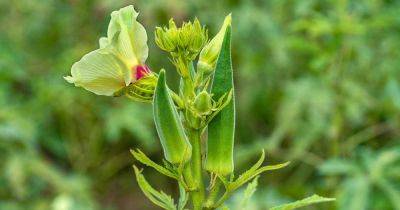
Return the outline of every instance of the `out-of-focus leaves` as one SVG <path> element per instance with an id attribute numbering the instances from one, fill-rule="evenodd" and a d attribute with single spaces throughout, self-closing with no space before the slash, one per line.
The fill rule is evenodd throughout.
<path id="1" fill-rule="evenodd" d="M 152 37 L 155 25 L 165 25 L 171 16 L 178 22 L 198 17 L 209 29 L 211 35 L 217 32 L 225 14 L 233 13 L 232 53 L 237 103 L 236 146 L 236 169 L 244 170 L 250 159 L 264 147 L 271 162 L 293 159 L 290 168 L 260 177 L 258 189 L 249 203 L 255 209 L 263 209 L 304 197 L 313 192 L 330 197 L 336 197 L 337 201 L 324 204 L 327 209 L 337 209 L 344 205 L 364 207 L 358 203 L 368 194 L 366 209 L 397 209 L 399 204 L 396 194 L 399 190 L 400 164 L 390 163 L 377 155 L 400 143 L 399 81 L 400 71 L 399 2 L 379 0 L 342 1 L 290 0 L 264 1 L 227 0 L 213 4 L 206 0 L 170 1 L 155 0 L 151 1 L 84 0 L 80 1 L 32 0 L 0 1 L 0 161 L 0 209 L 50 209 L 57 197 L 78 203 L 82 200 L 96 204 L 101 202 L 97 209 L 113 207 L 117 209 L 149 209 L 148 205 L 135 197 L 137 189 L 132 181 L 130 148 L 142 147 L 151 153 L 151 158 L 161 159 L 160 147 L 153 144 L 156 140 L 151 120 L 151 111 L 127 100 L 99 97 L 69 85 L 61 78 L 67 75 L 72 64 L 85 54 L 98 47 L 97 39 L 106 34 L 109 12 L 133 2 L 140 13 L 139 20 L 148 31 L 149 57 L 147 64 L 153 69 L 172 69 L 172 65 L 161 50 L 157 49 Z M 30 159 L 44 163 L 38 170 L 56 170 L 60 176 L 50 183 L 43 174 L 39 176 L 26 168 L 20 171 L 19 167 L 28 165 Z M 367 191 L 350 190 L 351 196 L 359 195 L 361 199 L 350 200 L 340 194 L 347 192 L 346 184 L 354 179 L 361 180 L 354 189 L 365 190 L 365 179 L 370 179 Z M 81 193 L 69 193 L 80 184 L 85 186 Z M 21 189 L 13 189 L 16 184 L 25 179 Z M 171 85 L 177 75 L 168 73 Z M 82 184 L 82 176 L 93 184 Z M 360 152 L 366 156 L 361 161 Z M 321 206 L 309 206 L 315 210 Z M 369 149 L 360 151 L 360 146 Z M 320 166 L 325 175 L 321 176 Z M 55 186 L 63 186 L 61 191 Z M 52 184 L 59 182 L 68 184 Z"/>
<path id="2" fill-rule="evenodd" d="M 378 205 L 373 202 L 376 195 L 383 196 L 383 199 L 386 200 L 391 208 L 398 209 L 399 205 L 397 198 L 399 198 L 400 186 L 398 185 L 399 177 L 392 177 L 390 173 L 390 168 L 400 163 L 400 152 L 399 148 L 395 147 L 393 148 L 380 151 L 382 152 L 377 153 L 365 148 L 357 151 L 352 160 L 340 159 L 331 159 L 324 163 L 320 168 L 321 173 L 328 176 L 339 176 L 344 178 L 337 190 L 338 205 L 339 209 L 365 209 L 369 206 Z"/>
<path id="3" fill-rule="evenodd" d="M 271 208 L 271 210 L 289 210 L 296 209 L 301 207 L 308 206 L 313 204 L 325 202 L 333 201 L 336 199 L 322 197 L 318 195 L 313 195 L 309 197 L 292 203 L 279 206 Z"/>
<path id="4" fill-rule="evenodd" d="M 246 206 L 248 206 L 249 201 L 256 190 L 258 185 L 258 178 L 260 177 L 255 177 L 247 186 L 243 194 L 243 197 L 241 202 L 240 205 L 242 209 L 250 209 Z"/>
<path id="5" fill-rule="evenodd" d="M 136 176 L 137 181 L 141 189 L 148 199 L 152 201 L 153 203 L 162 208 L 168 210 L 173 210 L 177 209 L 172 198 L 168 195 L 161 191 L 160 192 L 156 190 L 151 186 L 150 185 L 144 177 L 144 176 L 139 169 L 135 166 L 134 167 L 133 165 Z"/>
<path id="6" fill-rule="evenodd" d="M 154 145 L 156 138 L 153 131 L 151 109 L 145 104 L 130 103 L 130 104 L 125 103 L 115 107 L 107 110 L 106 119 L 106 123 L 105 127 L 108 140 L 113 141 L 117 141 L 123 137 L 124 131 L 128 131 L 133 137 L 138 140 L 139 145 L 144 147 L 149 150 L 154 149 L 150 146 Z"/>

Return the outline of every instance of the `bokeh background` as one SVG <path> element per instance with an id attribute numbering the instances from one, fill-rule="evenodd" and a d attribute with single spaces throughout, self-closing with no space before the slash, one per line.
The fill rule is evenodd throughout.
<path id="1" fill-rule="evenodd" d="M 161 150 L 152 121 L 152 114 L 150 105 L 135 103 L 124 98 L 101 97 L 66 83 L 62 77 L 69 74 L 71 65 L 86 53 L 98 47 L 98 38 L 105 35 L 110 12 L 132 3 L 140 13 L 139 19 L 147 29 L 150 48 L 148 64 L 155 72 L 163 67 L 167 69 L 171 85 L 177 77 L 166 55 L 154 45 L 154 26 L 163 25 L 172 17 L 179 22 L 197 17 L 208 27 L 211 37 L 217 31 L 225 15 L 233 12 L 233 58 L 237 95 L 236 170 L 239 172 L 256 160 L 263 147 L 267 153 L 267 165 L 289 160 L 293 163 L 287 168 L 260 176 L 258 190 L 245 207 L 238 205 L 236 199 L 241 197 L 241 191 L 229 202 L 238 209 L 261 210 L 280 203 L 302 198 L 317 193 L 324 196 L 337 198 L 336 202 L 316 206 L 308 209 L 373 210 L 400 210 L 400 0 L 223 0 L 219 1 L 197 0 L 145 0 L 131 1 L 109 0 L 0 0 L 0 210 L 89 210 L 93 209 L 122 210 L 157 209 L 146 200 L 136 184 L 132 168 L 133 160 L 128 149 L 139 147 L 157 161 L 162 159 Z M 154 185 L 172 194 L 178 191 L 172 181 L 147 168 L 145 174 Z"/>

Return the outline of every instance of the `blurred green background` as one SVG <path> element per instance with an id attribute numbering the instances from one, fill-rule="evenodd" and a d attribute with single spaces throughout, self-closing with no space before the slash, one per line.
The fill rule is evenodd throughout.
<path id="1" fill-rule="evenodd" d="M 243 208 L 235 198 L 241 198 L 240 191 L 229 203 L 236 209 L 264 210 L 276 204 L 301 198 L 317 193 L 324 196 L 337 198 L 336 202 L 316 206 L 310 209 L 366 210 L 400 210 L 400 0 L 223 0 L 219 1 L 179 0 L 148 0 L 128 1 L 106 0 L 0 0 L 0 210 L 77 210 L 104 209 L 111 210 L 156 209 L 145 198 L 137 186 L 131 166 L 133 161 L 128 149 L 138 147 L 159 161 L 163 158 L 152 120 L 152 111 L 150 105 L 135 103 L 123 98 L 101 97 L 66 83 L 62 77 L 69 74 L 71 65 L 86 53 L 98 47 L 98 38 L 105 35 L 110 12 L 131 3 L 140 13 L 139 19 L 148 31 L 150 50 L 148 64 L 155 72 L 163 67 L 167 69 L 171 85 L 177 77 L 165 53 L 155 47 L 153 33 L 155 26 L 166 24 L 172 16 L 179 22 L 197 17 L 209 28 L 210 36 L 214 35 L 227 13 L 233 12 L 233 57 L 237 95 L 236 170 L 240 172 L 257 158 L 263 147 L 267 152 L 267 164 L 291 160 L 290 167 L 261 176 L 256 194 Z M 172 181 L 147 168 L 145 173 L 154 185 L 174 195 L 178 191 Z"/>

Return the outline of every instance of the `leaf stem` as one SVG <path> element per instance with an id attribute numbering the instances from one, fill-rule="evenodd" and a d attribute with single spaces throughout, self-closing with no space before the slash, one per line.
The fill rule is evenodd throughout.
<path id="1" fill-rule="evenodd" d="M 226 190 L 222 196 L 216 203 L 213 207 L 215 209 L 222 205 L 230 196 L 232 192 L 231 190 L 226 189 Z"/>

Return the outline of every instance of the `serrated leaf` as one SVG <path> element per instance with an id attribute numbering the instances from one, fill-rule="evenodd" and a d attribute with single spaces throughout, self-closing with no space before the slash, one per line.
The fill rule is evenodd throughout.
<path id="1" fill-rule="evenodd" d="M 179 183 L 179 191 L 180 195 L 179 197 L 178 208 L 176 209 L 180 210 L 184 210 L 186 205 L 189 198 L 189 196 L 187 192 L 186 194 L 185 188 L 181 185 Z"/>
<path id="2" fill-rule="evenodd" d="M 255 192 L 257 188 L 258 184 L 258 180 L 259 176 L 256 176 L 247 186 L 243 194 L 243 197 L 241 202 L 240 205 L 242 209 L 246 209 L 248 203 L 252 196 Z"/>
<path id="3" fill-rule="evenodd" d="M 173 171 L 162 166 L 156 163 L 146 156 L 141 150 L 137 149 L 135 152 L 135 150 L 131 150 L 131 152 L 135 159 L 142 163 L 143 164 L 153 168 L 162 174 L 175 179 L 178 179 L 178 174 L 177 174 Z"/>
<path id="4" fill-rule="evenodd" d="M 234 167 L 233 158 L 234 137 L 235 121 L 235 97 L 233 93 L 230 103 L 216 115 L 211 121 L 208 126 L 208 131 L 207 154 L 205 168 L 210 171 L 220 175 L 226 175 L 233 172 Z M 217 100 L 219 98 L 231 90 L 234 90 L 232 65 L 231 58 L 231 27 L 228 25 L 217 62 L 211 92 Z"/>
<path id="5" fill-rule="evenodd" d="M 165 157 L 168 161 L 175 164 L 184 162 L 188 161 L 191 157 L 191 151 L 192 153 L 191 145 L 185 133 L 184 129 L 173 101 L 169 93 L 169 90 L 166 84 L 166 80 L 165 71 L 161 70 L 159 75 L 158 82 L 155 93 L 154 98 L 153 110 L 154 112 L 154 119 L 157 131 L 161 142 Z"/>
<path id="6" fill-rule="evenodd" d="M 139 186 L 147 198 L 156 205 L 164 209 L 169 210 L 176 210 L 176 205 L 175 207 L 174 201 L 171 196 L 168 195 L 161 191 L 160 192 L 154 189 L 147 181 L 139 169 L 135 166 L 133 166 L 136 175 L 136 179 Z"/>
<path id="7" fill-rule="evenodd" d="M 318 203 L 334 201 L 336 199 L 332 198 L 326 198 L 315 194 L 311 196 L 306 198 L 292 203 L 286 204 L 271 208 L 270 210 L 289 210 L 296 209 L 298 208 L 307 206 Z"/>
<path id="8" fill-rule="evenodd" d="M 276 170 L 284 167 L 288 165 L 290 163 L 289 162 L 273 165 L 260 167 L 264 160 L 265 156 L 265 154 L 263 150 L 260 158 L 250 169 L 246 171 L 242 174 L 234 181 L 230 183 L 229 183 L 227 187 L 232 191 L 238 188 L 253 178 L 262 173 L 266 171 L 272 170 Z"/>

